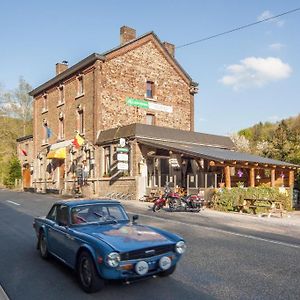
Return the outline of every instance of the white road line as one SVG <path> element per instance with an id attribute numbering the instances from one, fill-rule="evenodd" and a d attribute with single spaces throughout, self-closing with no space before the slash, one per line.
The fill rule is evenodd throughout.
<path id="1" fill-rule="evenodd" d="M 150 216 L 145 214 L 141 214 L 139 213 L 140 216 L 151 218 L 159 220 L 167 221 L 182 225 L 188 226 L 191 227 L 200 228 L 198 227 L 205 229 L 209 231 L 220 232 L 218 233 L 228 234 L 232 235 L 246 238 L 270 243 L 284 246 L 293 248 L 300 249 L 300 245 L 293 244 L 284 242 L 282 242 L 270 239 L 262 238 L 251 235 L 244 234 L 238 233 L 233 232 L 221 229 L 210 227 L 194 224 L 186 223 L 176 220 L 167 219 L 160 217 L 154 216 Z M 132 214 L 136 214 L 136 213 L 128 211 L 126 211 Z"/>
<path id="2" fill-rule="evenodd" d="M 7 200 L 5 201 L 15 205 L 20 206 L 20 204 L 9 200 Z"/>
<path id="3" fill-rule="evenodd" d="M 3 300 L 9 300 L 8 296 L 7 295 L 1 285 L 0 286 L 0 299 Z"/>

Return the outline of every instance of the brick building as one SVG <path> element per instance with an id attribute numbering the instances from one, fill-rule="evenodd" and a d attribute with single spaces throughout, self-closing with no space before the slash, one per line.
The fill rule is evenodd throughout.
<path id="1" fill-rule="evenodd" d="M 66 62 L 56 64 L 56 76 L 30 92 L 34 99 L 34 110 L 33 169 L 31 185 L 38 192 L 50 191 L 69 194 L 79 181 L 84 195 L 95 195 L 104 196 L 113 192 L 123 194 L 136 199 L 147 193 L 154 187 L 160 188 L 168 181 L 186 188 L 193 188 L 216 186 L 223 180 L 223 173 L 227 180 L 227 185 L 231 186 L 228 168 L 224 168 L 224 162 L 228 161 L 227 167 L 235 168 L 237 161 L 241 162 L 240 166 L 247 169 L 250 176 L 249 185 L 255 184 L 253 169 L 257 172 L 266 165 L 278 166 L 277 173 L 282 171 L 281 167 L 289 167 L 291 171 L 295 166 L 275 161 L 267 163 L 259 158 L 240 156 L 233 149 L 233 142 L 227 137 L 194 133 L 194 96 L 197 91 L 197 85 L 175 59 L 175 46 L 169 43 L 163 42 L 152 32 L 137 37 L 134 29 L 124 26 L 120 30 L 120 46 L 101 54 L 94 53 L 69 68 Z M 75 135 L 81 140 L 80 145 L 73 145 Z M 274 177 L 269 184 L 274 185 L 276 181 L 276 171 Z M 289 183 L 293 181 L 293 175 L 289 174 Z M 223 156 L 228 152 L 237 156 Z M 192 146 L 198 148 L 190 150 Z"/>

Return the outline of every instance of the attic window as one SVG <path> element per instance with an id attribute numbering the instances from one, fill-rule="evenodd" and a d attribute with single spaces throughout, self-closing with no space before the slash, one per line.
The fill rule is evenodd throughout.
<path id="1" fill-rule="evenodd" d="M 150 81 L 147 81 L 146 84 L 146 98 L 148 98 L 152 99 L 154 95 L 154 82 Z"/>

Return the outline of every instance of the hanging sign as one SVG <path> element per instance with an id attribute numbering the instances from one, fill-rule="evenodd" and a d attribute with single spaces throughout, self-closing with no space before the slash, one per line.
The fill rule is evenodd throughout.
<path id="1" fill-rule="evenodd" d="M 128 153 L 129 151 L 129 149 L 127 148 L 123 148 L 117 147 L 116 152 Z"/>
<path id="2" fill-rule="evenodd" d="M 126 162 L 118 162 L 117 165 L 117 169 L 120 170 L 128 170 L 128 163 Z"/>
<path id="3" fill-rule="evenodd" d="M 117 153 L 117 160 L 119 161 L 123 161 L 127 162 L 128 160 L 128 153 Z"/>

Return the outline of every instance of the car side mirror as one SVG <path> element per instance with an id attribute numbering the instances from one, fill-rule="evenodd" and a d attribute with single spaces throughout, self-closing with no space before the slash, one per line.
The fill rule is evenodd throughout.
<path id="1" fill-rule="evenodd" d="M 136 222 L 139 218 L 139 216 L 137 215 L 133 215 L 132 218 L 132 224 L 136 224 Z"/>

